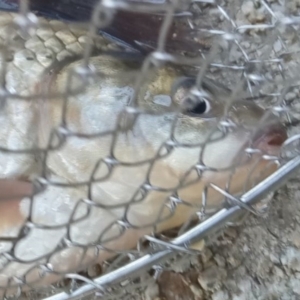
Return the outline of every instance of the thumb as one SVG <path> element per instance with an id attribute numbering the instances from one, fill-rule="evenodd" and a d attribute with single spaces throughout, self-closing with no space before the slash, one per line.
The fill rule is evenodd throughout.
<path id="1" fill-rule="evenodd" d="M 34 191 L 34 184 L 29 181 L 22 180 L 16 179 L 0 179 L 0 201 L 3 200 L 20 200 L 25 197 L 28 197 L 32 195 Z"/>

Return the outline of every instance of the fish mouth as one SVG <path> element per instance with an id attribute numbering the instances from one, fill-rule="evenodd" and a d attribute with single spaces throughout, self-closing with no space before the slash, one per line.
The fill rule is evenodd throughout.
<path id="1" fill-rule="evenodd" d="M 261 131 L 260 130 L 258 134 L 256 134 L 252 140 L 253 141 L 252 148 L 256 148 L 269 155 L 279 155 L 281 147 L 287 139 L 288 137 L 286 130 L 286 128 L 281 124 L 274 124 L 269 126 L 268 126 Z"/>

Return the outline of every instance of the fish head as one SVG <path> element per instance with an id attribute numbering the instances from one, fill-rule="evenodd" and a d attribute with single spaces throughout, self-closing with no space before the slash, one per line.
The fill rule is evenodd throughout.
<path id="1" fill-rule="evenodd" d="M 278 169 L 280 159 L 281 147 L 287 138 L 287 133 L 285 128 L 278 117 L 270 111 L 264 109 L 250 99 L 233 99 L 232 93 L 226 88 L 215 82 L 204 79 L 200 88 L 196 87 L 196 78 L 178 78 L 172 89 L 172 99 L 174 104 L 179 110 L 172 137 L 175 144 L 190 151 L 194 148 L 197 158 L 187 151 L 185 156 L 184 151 L 180 152 L 182 157 L 182 165 L 187 165 L 194 160 L 189 169 L 181 174 L 183 186 L 179 193 L 182 199 L 191 201 L 195 194 L 202 195 L 203 189 L 208 188 L 213 204 L 225 196 L 212 187 L 217 186 L 227 192 L 235 195 L 244 193 Z M 198 154 L 195 149 L 199 150 Z"/>

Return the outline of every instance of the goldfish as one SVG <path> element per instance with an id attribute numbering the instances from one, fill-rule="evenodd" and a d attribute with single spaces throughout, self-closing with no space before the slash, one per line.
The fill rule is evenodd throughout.
<path id="1" fill-rule="evenodd" d="M 181 226 L 204 207 L 208 210 L 220 208 L 229 203 L 224 195 L 211 187 L 215 186 L 238 197 L 279 168 L 276 159 L 287 136 L 278 116 L 269 115 L 265 123 L 259 124 L 266 116 L 266 111 L 253 102 L 242 98 L 233 101 L 229 89 L 205 77 L 197 88 L 197 72 L 193 75 L 170 62 L 158 66 L 148 63 L 147 76 L 143 76 L 144 60 L 126 51 L 124 56 L 110 55 L 103 50 L 121 49 L 100 35 L 93 38 L 94 51 L 87 61 L 83 53 L 89 39 L 86 28 L 40 17 L 37 19 L 40 25 L 33 34 L 24 37 L 21 32 L 11 25 L 17 14 L 2 12 L 0 16 L 0 36 L 2 45 L 7 48 L 7 56 L 2 55 L 2 68 L 5 72 L 4 84 L 7 95 L 2 100 L 0 123 L 0 178 L 4 179 L 0 207 L 0 247 L 3 258 L 0 263 L 0 296 L 16 293 L 18 289 L 27 290 L 36 286 L 53 284 L 67 273 L 80 271 L 89 265 L 102 262 L 113 257 L 122 251 L 133 249 L 144 235 L 161 232 Z"/>

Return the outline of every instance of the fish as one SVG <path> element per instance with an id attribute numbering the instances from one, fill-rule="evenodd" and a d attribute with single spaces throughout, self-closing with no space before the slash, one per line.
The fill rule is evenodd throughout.
<path id="1" fill-rule="evenodd" d="M 215 210 L 229 204 L 227 198 L 212 187 L 216 186 L 237 197 L 277 170 L 281 146 L 287 138 L 285 129 L 276 115 L 269 115 L 265 123 L 258 126 L 266 114 L 265 110 L 253 102 L 245 99 L 232 100 L 230 90 L 208 78 L 202 79 L 201 88 L 197 88 L 197 77 L 170 62 L 158 67 L 149 64 L 146 78 L 141 71 L 146 65 L 144 59 L 99 35 L 93 37 L 93 51 L 87 63 L 83 54 L 88 39 L 87 30 L 79 25 L 38 17 L 38 29 L 28 36 L 12 23 L 18 16 L 13 13 L 0 12 L 0 42 L 12 56 L 2 56 L 1 63 L 6 72 L 4 83 L 9 96 L 3 100 L 0 118 L 0 177 L 7 188 L 3 200 L 0 193 L 0 297 L 8 296 L 40 286 L 48 286 L 63 278 L 64 274 L 81 271 L 90 265 L 112 258 L 122 251 L 134 249 L 143 236 L 179 227 L 201 210 L 204 201 L 207 210 Z M 109 51 L 119 51 L 125 55 L 110 55 Z M 15 186 L 14 193 L 5 182 Z M 251 155 L 245 149 L 255 148 Z"/>

